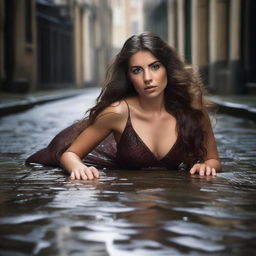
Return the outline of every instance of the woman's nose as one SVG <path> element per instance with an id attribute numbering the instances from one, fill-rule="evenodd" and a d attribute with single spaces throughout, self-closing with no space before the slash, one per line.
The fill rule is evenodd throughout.
<path id="1" fill-rule="evenodd" d="M 144 82 L 147 84 L 151 82 L 152 81 L 152 77 L 150 71 L 146 69 L 144 71 Z"/>

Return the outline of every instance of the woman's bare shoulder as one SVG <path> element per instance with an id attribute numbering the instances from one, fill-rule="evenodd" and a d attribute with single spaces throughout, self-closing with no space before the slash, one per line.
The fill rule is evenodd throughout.
<path id="1" fill-rule="evenodd" d="M 100 112 L 96 118 L 93 124 L 92 123 L 93 127 L 97 127 L 100 129 L 105 129 L 118 131 L 122 129 L 122 128 L 125 124 L 127 120 L 128 114 L 127 106 L 125 102 L 126 101 L 121 100 L 113 103 Z"/>
<path id="2" fill-rule="evenodd" d="M 103 110 L 103 111 L 100 112 L 96 119 L 97 120 L 104 120 L 108 122 L 118 121 L 123 119 L 127 119 L 128 109 L 127 105 L 124 99 L 120 101 L 118 101 L 114 102 Z"/>
<path id="3" fill-rule="evenodd" d="M 123 100 L 117 101 L 111 104 L 106 110 L 108 110 L 112 111 L 117 114 L 121 115 L 125 115 L 126 116 L 128 111 L 127 100 L 125 99 Z"/>

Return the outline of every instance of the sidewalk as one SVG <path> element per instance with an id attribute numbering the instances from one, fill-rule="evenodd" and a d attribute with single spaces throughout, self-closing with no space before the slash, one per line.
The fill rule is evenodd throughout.
<path id="1" fill-rule="evenodd" d="M 27 94 L 20 94 L 0 93 L 0 117 L 3 116 L 19 112 L 30 108 L 36 105 L 41 104 L 48 102 L 76 96 L 81 94 L 86 93 L 92 90 L 99 90 L 99 87 L 88 87 L 90 88 L 76 89 L 70 89 L 58 90 L 44 91 Z M 215 96 L 211 95 L 206 98 L 217 104 L 219 108 L 219 112 L 221 112 L 240 117 L 245 117 L 256 121 L 256 95 L 244 95 L 222 96 Z"/>
<path id="2" fill-rule="evenodd" d="M 45 103 L 52 101 L 59 100 L 80 95 L 88 92 L 92 90 L 96 90 L 100 88 L 97 87 L 88 87 L 90 88 L 76 89 L 65 89 L 59 90 L 41 91 L 27 94 L 23 94 L 1 93 L 0 91 L 0 117 L 19 112 L 33 107 L 33 106 Z"/>

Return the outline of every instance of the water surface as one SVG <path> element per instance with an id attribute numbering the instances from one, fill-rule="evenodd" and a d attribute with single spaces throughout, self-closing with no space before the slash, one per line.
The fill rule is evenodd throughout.
<path id="1" fill-rule="evenodd" d="M 80 255 L 99 256 L 128 256 L 212 255 L 252 255 L 256 253 L 256 206 L 255 202 L 256 194 L 256 157 L 256 124 L 245 119 L 221 115 L 217 115 L 213 125 L 223 165 L 223 171 L 216 177 L 208 177 L 190 176 L 186 171 L 140 170 L 101 170 L 101 179 L 93 181 L 71 181 L 61 169 L 46 167 L 38 165 L 30 166 L 24 164 L 24 159 L 32 152 L 46 145 L 54 134 L 81 116 L 84 109 L 93 103 L 93 96 L 90 94 L 44 105 L 25 112 L 0 119 L 0 202 L 0 255 L 61 255 L 76 256 Z"/>

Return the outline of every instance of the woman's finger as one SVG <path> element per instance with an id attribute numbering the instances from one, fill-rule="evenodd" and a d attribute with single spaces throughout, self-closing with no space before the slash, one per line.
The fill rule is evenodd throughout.
<path id="1" fill-rule="evenodd" d="M 203 163 L 200 167 L 199 172 L 200 176 L 204 176 L 205 172 L 205 169 L 206 167 Z"/>
<path id="2" fill-rule="evenodd" d="M 87 180 L 88 178 L 86 174 L 84 169 L 83 168 L 80 172 L 81 179 L 83 180 Z"/>
<path id="3" fill-rule="evenodd" d="M 98 169 L 97 169 L 94 167 L 90 167 L 91 171 L 93 174 L 95 178 L 99 178 L 99 173 Z"/>
<path id="4" fill-rule="evenodd" d="M 78 170 L 76 170 L 74 171 L 75 175 L 75 179 L 81 180 L 80 179 L 80 171 Z"/>
<path id="5" fill-rule="evenodd" d="M 191 174 L 195 174 L 197 170 L 197 169 L 199 166 L 200 165 L 196 164 L 191 168 L 190 172 Z"/>
<path id="6" fill-rule="evenodd" d="M 212 168 L 212 176 L 216 176 L 216 169 L 214 168 Z"/>
<path id="7" fill-rule="evenodd" d="M 87 167 L 85 170 L 85 173 L 88 179 L 91 180 L 94 178 L 91 170 L 89 170 L 91 169 Z"/>
<path id="8" fill-rule="evenodd" d="M 206 174 L 207 176 L 211 175 L 212 169 L 214 169 L 209 166 L 207 166 L 206 169 Z"/>
<path id="9" fill-rule="evenodd" d="M 75 179 L 75 175 L 74 171 L 73 171 L 70 176 L 70 180 L 71 178 L 72 180 Z"/>

